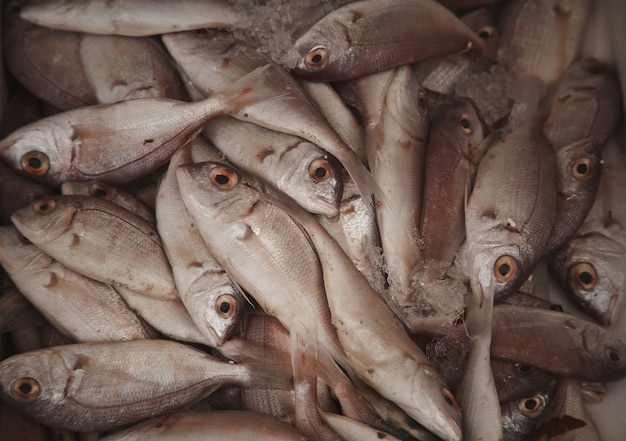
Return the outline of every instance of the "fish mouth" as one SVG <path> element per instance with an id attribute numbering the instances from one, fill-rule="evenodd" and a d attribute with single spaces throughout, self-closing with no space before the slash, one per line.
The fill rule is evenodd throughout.
<path id="1" fill-rule="evenodd" d="M 316 199 L 313 207 L 308 208 L 314 213 L 325 216 L 331 218 L 337 217 L 340 213 L 339 203 L 329 202 L 328 200 L 320 199 Z"/>

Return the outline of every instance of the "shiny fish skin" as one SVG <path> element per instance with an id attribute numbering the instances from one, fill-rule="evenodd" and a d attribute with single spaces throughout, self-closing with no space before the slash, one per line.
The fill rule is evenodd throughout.
<path id="1" fill-rule="evenodd" d="M 66 268 L 61 264 L 45 254 L 35 246 L 25 241 L 13 226 L 2 226 L 0 230 L 0 262 L 22 293 L 44 316 L 57 329 L 77 342 L 112 341 L 152 338 L 153 334 L 128 307 L 116 291 L 109 286 L 93 280 Z"/>
<path id="2" fill-rule="evenodd" d="M 200 102 L 190 103 L 158 98 L 146 98 L 80 108 L 42 119 L 17 130 L 0 142 L 0 155 L 16 169 L 23 171 L 33 178 L 38 179 L 50 185 L 57 185 L 68 179 L 101 179 L 113 183 L 124 182 L 153 171 L 166 162 L 175 150 L 194 137 L 208 120 L 231 113 L 242 105 L 267 97 L 266 92 L 257 87 L 265 69 L 260 68 L 226 90 Z"/>
<path id="3" fill-rule="evenodd" d="M 101 282 L 127 287 L 146 295 L 166 300 L 178 299 L 172 273 L 157 232 L 153 226 L 112 202 L 94 197 L 65 195 L 39 200 L 13 213 L 12 221 L 23 235 L 45 252 L 71 269 Z M 106 249 L 106 259 L 100 258 Z"/>
<path id="4" fill-rule="evenodd" d="M 174 3 L 155 1 L 148 4 L 143 0 L 116 0 L 103 3 L 97 0 L 60 0 L 26 5 L 21 9 L 20 16 L 24 19 L 50 28 L 97 34 L 135 36 L 146 36 L 184 30 L 189 30 L 207 27 L 226 28 L 241 23 L 241 16 L 234 12 L 226 0 L 212 0 L 208 3 L 204 0 L 185 0 Z"/>
<path id="5" fill-rule="evenodd" d="M 236 385 L 269 384 L 273 376 L 277 376 L 273 383 L 280 384 L 285 381 L 269 368 L 263 372 L 263 367 L 222 362 L 199 350 L 174 342 L 162 340 L 136 340 L 126 342 L 88 343 L 60 346 L 19 354 L 2 361 L 0 365 L 0 394 L 3 399 L 35 419 L 51 426 L 80 431 L 107 430 L 140 421 L 151 416 L 175 410 L 205 397 L 224 384 Z"/>
<path id="6" fill-rule="evenodd" d="M 349 4 L 330 13 L 316 23 L 296 41 L 286 64 L 292 65 L 294 74 L 303 78 L 319 81 L 344 81 L 420 60 L 442 56 L 472 48 L 483 51 L 483 41 L 448 10 L 436 2 L 427 1 L 387 0 L 366 0 Z"/>
<path id="7" fill-rule="evenodd" d="M 208 143 L 201 138 L 196 138 L 173 155 L 167 171 L 160 182 L 156 205 L 156 211 L 158 222 L 157 227 L 163 242 L 165 252 L 171 266 L 179 295 L 194 322 L 213 348 L 219 346 L 230 336 L 242 316 L 245 300 L 243 296 L 227 275 L 223 267 L 219 265 L 204 243 L 191 215 L 187 212 L 181 195 L 176 177 L 176 169 L 180 165 L 192 162 L 192 149 L 201 150 L 206 156 L 219 159 L 219 154 L 215 148 L 210 149 Z"/>

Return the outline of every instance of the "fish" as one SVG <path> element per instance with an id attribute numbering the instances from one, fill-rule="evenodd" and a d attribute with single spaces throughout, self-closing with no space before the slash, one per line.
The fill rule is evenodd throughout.
<path id="1" fill-rule="evenodd" d="M 0 142 L 0 156 L 14 168 L 39 181 L 54 186 L 66 180 L 80 180 L 101 179 L 113 184 L 126 182 L 155 170 L 166 162 L 174 151 L 194 137 L 208 120 L 227 115 L 242 105 L 269 96 L 256 86 L 266 68 L 260 68 L 230 88 L 201 102 L 191 103 L 161 98 L 146 98 L 78 108 L 42 119 L 16 130 Z"/>
<path id="2" fill-rule="evenodd" d="M 219 347 L 228 339 L 241 319 L 246 301 L 242 293 L 208 249 L 204 243 L 192 216 L 187 211 L 181 196 L 176 175 L 176 171 L 179 165 L 193 162 L 192 155 L 194 149 L 213 159 L 219 159 L 220 154 L 199 136 L 173 154 L 167 171 L 160 182 L 156 202 L 157 229 L 162 239 L 165 253 L 171 266 L 178 293 L 194 323 L 212 347 Z"/>
<path id="3" fill-rule="evenodd" d="M 557 380 L 553 380 L 550 387 L 540 391 L 533 395 L 517 400 L 506 403 L 502 405 L 502 413 L 503 441 L 523 441 L 530 438 L 549 410 L 554 398 L 554 388 Z"/>
<path id="4" fill-rule="evenodd" d="M 294 75 L 310 80 L 331 82 L 349 80 L 402 65 L 430 58 L 440 57 L 472 48 L 480 52 L 484 50 L 482 40 L 446 8 L 436 2 L 399 0 L 362 0 L 334 10 L 321 19 L 297 39 L 285 63 L 291 68 Z"/>
<path id="5" fill-rule="evenodd" d="M 50 426 L 80 431 L 101 431 L 121 427 L 153 416 L 170 412 L 202 399 L 223 385 L 269 385 L 285 387 L 289 382 L 282 377 L 283 367 L 270 365 L 263 371 L 260 367 L 221 361 L 200 350 L 172 341 L 153 339 L 117 342 L 83 343 L 46 348 L 15 355 L 0 362 L 0 397 L 35 420 Z"/>
<path id="6" fill-rule="evenodd" d="M 190 30 L 207 27 L 228 28 L 237 24 L 242 25 L 242 16 L 234 11 L 228 2 L 223 0 L 212 0 L 208 3 L 203 0 L 187 0 L 173 4 L 156 1 L 148 4 L 140 0 L 120 0 L 104 3 L 98 1 L 84 0 L 69 1 L 63 0 L 41 3 L 32 3 L 24 5 L 20 10 L 20 16 L 25 20 L 47 27 L 55 29 L 106 35 L 120 35 L 136 37 L 154 35 L 183 30 Z"/>
<path id="7" fill-rule="evenodd" d="M 148 296 L 152 296 L 164 300 L 179 299 L 171 269 L 155 227 L 128 211 L 109 201 L 89 196 L 61 195 L 36 201 L 14 212 L 11 218 L 14 224 L 20 232 L 40 249 L 69 268 L 84 275 L 100 282 L 129 288 Z M 102 258 L 104 252 L 106 257 Z"/>
<path id="8" fill-rule="evenodd" d="M 543 370 L 528 364 L 503 360 L 492 357 L 491 362 L 492 371 L 498 394 L 498 398 L 501 404 L 519 400 L 525 397 L 531 396 L 535 391 L 540 390 L 552 382 L 555 376 Z"/>
<path id="9" fill-rule="evenodd" d="M 154 334 L 128 307 L 124 301 L 114 289 L 107 285 L 90 279 L 67 268 L 44 253 L 34 245 L 26 241 L 14 226 L 1 226 L 0 231 L 0 262 L 22 293 L 56 329 L 77 342 L 130 340 L 152 338 Z"/>

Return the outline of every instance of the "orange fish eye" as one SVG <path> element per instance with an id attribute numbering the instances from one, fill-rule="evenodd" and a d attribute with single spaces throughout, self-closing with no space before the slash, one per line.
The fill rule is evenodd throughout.
<path id="1" fill-rule="evenodd" d="M 55 209 L 56 204 L 54 199 L 43 199 L 36 202 L 33 207 L 35 213 L 40 214 L 45 214 Z"/>
<path id="2" fill-rule="evenodd" d="M 458 120 L 457 118 L 458 123 L 461 128 L 461 129 L 467 136 L 471 136 L 473 132 L 473 129 L 471 121 L 468 115 L 463 113 L 463 114 L 459 115 Z"/>
<path id="3" fill-rule="evenodd" d="M 217 166 L 211 170 L 210 175 L 210 179 L 213 184 L 220 189 L 227 190 L 234 188 L 238 184 L 239 180 L 237 173 L 231 169 L 223 166 Z"/>
<path id="4" fill-rule="evenodd" d="M 624 360 L 622 355 L 621 352 L 614 348 L 609 346 L 605 350 L 605 355 L 607 360 L 610 364 L 614 366 L 618 366 L 622 365 L 623 361 Z"/>
<path id="5" fill-rule="evenodd" d="M 593 265 L 589 263 L 585 262 L 580 262 L 572 266 L 570 270 L 570 279 L 575 285 L 577 287 L 585 291 L 589 291 L 593 290 L 596 286 L 598 281 L 598 276 L 596 271 Z"/>
<path id="6" fill-rule="evenodd" d="M 307 68 L 314 70 L 320 70 L 325 68 L 328 62 L 329 57 L 329 53 L 325 48 L 321 46 L 317 46 L 310 50 L 304 59 L 304 63 Z"/>
<path id="7" fill-rule="evenodd" d="M 15 380 L 12 384 L 10 389 L 13 396 L 22 400 L 29 401 L 35 399 L 40 393 L 40 386 L 38 382 L 34 379 L 30 377 L 22 377 Z"/>
<path id="8" fill-rule="evenodd" d="M 574 178 L 579 180 L 583 180 L 588 178 L 592 176 L 594 170 L 593 166 L 593 162 L 588 158 L 584 158 L 578 160 L 573 163 L 571 169 L 571 173 Z"/>
<path id="9" fill-rule="evenodd" d="M 495 28 L 493 26 L 489 26 L 485 25 L 478 29 L 477 34 L 481 39 L 492 39 L 496 37 L 497 36 L 497 32 Z"/>
<path id="10" fill-rule="evenodd" d="M 442 393 L 444 398 L 446 402 L 454 408 L 456 409 L 460 409 L 460 407 L 457 401 L 452 393 L 448 388 L 444 387 L 443 389 L 442 387 Z"/>
<path id="11" fill-rule="evenodd" d="M 21 161 L 21 166 L 23 170 L 27 173 L 31 175 L 37 176 L 41 176 L 45 174 L 49 171 L 50 167 L 50 162 L 48 156 L 41 152 L 37 151 L 32 151 L 23 155 Z"/>
<path id="12" fill-rule="evenodd" d="M 220 296 L 217 300 L 216 305 L 216 310 L 218 315 L 222 318 L 227 319 L 233 317 L 237 311 L 237 301 L 231 294 L 225 294 Z"/>
<path id="13" fill-rule="evenodd" d="M 101 199 L 112 200 L 115 192 L 113 188 L 107 184 L 103 183 L 95 183 L 90 186 L 89 190 L 89 194 L 94 197 L 100 198 Z"/>
<path id="14" fill-rule="evenodd" d="M 516 259 L 513 257 L 508 255 L 504 255 L 499 257 L 496 261 L 494 265 L 494 274 L 497 281 L 501 283 L 506 283 L 514 279 L 517 275 L 519 271 L 519 266 Z"/>
<path id="15" fill-rule="evenodd" d="M 332 178 L 333 174 L 333 170 L 328 160 L 324 159 L 316 159 L 310 163 L 309 168 L 309 173 L 312 178 L 317 182 L 324 182 Z"/>

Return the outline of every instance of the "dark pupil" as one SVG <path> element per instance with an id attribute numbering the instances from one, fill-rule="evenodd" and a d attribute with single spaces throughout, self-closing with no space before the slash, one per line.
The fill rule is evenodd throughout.
<path id="1" fill-rule="evenodd" d="M 228 184 L 229 180 L 229 179 L 227 176 L 220 174 L 215 177 L 216 184 L 217 183 L 221 185 L 225 185 Z"/>
<path id="2" fill-rule="evenodd" d="M 529 373 L 532 371 L 532 367 L 528 365 L 526 365 L 522 364 L 518 366 L 519 371 L 523 373 Z"/>
<path id="3" fill-rule="evenodd" d="M 467 119 L 463 118 L 465 119 L 461 119 L 460 123 L 463 128 L 468 129 L 470 128 L 470 123 Z"/>
<path id="4" fill-rule="evenodd" d="M 107 191 L 103 189 L 96 189 L 95 192 L 95 196 L 99 198 L 105 198 L 107 195 Z"/>
<path id="5" fill-rule="evenodd" d="M 527 410 L 531 410 L 531 411 L 537 408 L 538 403 L 537 402 L 535 399 L 529 399 L 525 401 L 524 406 Z"/>
<path id="6" fill-rule="evenodd" d="M 610 351 L 609 353 L 609 357 L 612 362 L 618 362 L 620 361 L 620 357 L 618 353 L 615 351 Z"/>
<path id="7" fill-rule="evenodd" d="M 579 279 L 582 283 L 586 285 L 592 283 L 593 278 L 591 274 L 590 273 L 585 271 L 586 272 L 581 272 L 579 275 Z"/>
<path id="8" fill-rule="evenodd" d="M 35 157 L 32 157 L 28 159 L 28 166 L 33 169 L 38 169 L 42 167 L 42 163 L 40 159 Z"/>
<path id="9" fill-rule="evenodd" d="M 444 395 L 444 398 L 446 402 L 450 405 L 454 405 L 454 403 L 450 397 L 446 395 Z"/>
<path id="10" fill-rule="evenodd" d="M 326 175 L 326 169 L 322 167 L 319 167 L 315 169 L 315 176 L 318 178 L 324 178 Z"/>
<path id="11" fill-rule="evenodd" d="M 40 205 L 39 209 L 41 210 L 39 211 L 47 211 L 50 207 L 50 205 L 46 203 L 45 203 L 41 205 Z"/>
<path id="12" fill-rule="evenodd" d="M 576 169 L 579 174 L 583 175 L 587 173 L 588 169 L 587 165 L 583 163 L 584 164 L 581 164 L 577 165 Z"/>
<path id="13" fill-rule="evenodd" d="M 499 266 L 498 271 L 501 276 L 506 276 L 510 271 L 511 270 L 510 265 L 505 263 Z"/>
<path id="14" fill-rule="evenodd" d="M 320 54 L 315 54 L 311 59 L 312 62 L 316 64 L 320 63 L 322 60 L 322 55 Z"/>
<path id="15" fill-rule="evenodd" d="M 206 35 L 208 34 L 208 30 L 205 28 L 201 28 L 203 29 L 197 29 L 195 32 L 195 34 L 200 35 Z"/>
<path id="16" fill-rule="evenodd" d="M 32 391 L 32 385 L 29 383 L 21 383 L 18 388 L 22 394 L 27 395 L 31 393 Z"/>
<path id="17" fill-rule="evenodd" d="M 484 30 L 478 34 L 480 38 L 486 39 L 490 38 L 490 33 L 488 31 Z"/>
<path id="18" fill-rule="evenodd" d="M 230 310 L 230 304 L 227 302 L 222 302 L 219 307 L 221 312 L 224 313 L 228 313 Z"/>
<path id="19" fill-rule="evenodd" d="M 420 98 L 418 102 L 418 104 L 421 109 L 425 109 L 426 105 L 426 103 L 424 99 L 422 98 Z"/>

